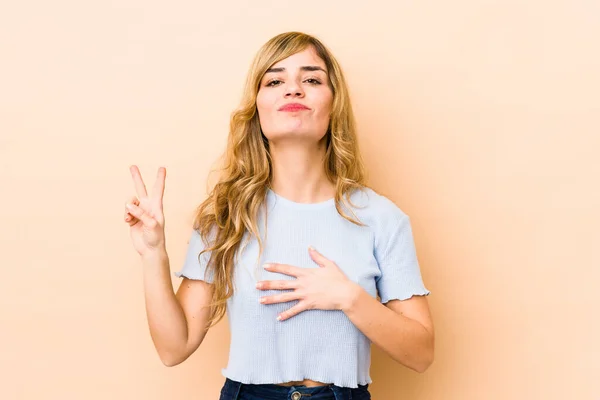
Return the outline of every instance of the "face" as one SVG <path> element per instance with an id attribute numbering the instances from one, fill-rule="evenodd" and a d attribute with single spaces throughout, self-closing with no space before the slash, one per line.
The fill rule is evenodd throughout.
<path id="1" fill-rule="evenodd" d="M 325 136 L 329 123 L 333 94 L 328 83 L 328 72 L 324 62 L 317 54 L 312 46 L 305 50 L 295 54 L 275 64 L 266 72 L 261 81 L 257 98 L 257 106 L 261 127 L 264 135 L 271 141 L 291 138 L 295 139 L 319 141 Z"/>

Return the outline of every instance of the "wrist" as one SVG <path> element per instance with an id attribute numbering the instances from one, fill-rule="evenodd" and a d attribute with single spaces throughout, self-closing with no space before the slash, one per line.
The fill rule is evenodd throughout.
<path id="1" fill-rule="evenodd" d="M 362 291 L 362 287 L 353 281 L 349 281 L 344 291 L 344 296 L 340 308 L 342 311 L 346 312 L 351 310 L 358 299 Z"/>
<path id="2" fill-rule="evenodd" d="M 165 259 L 169 257 L 167 255 L 166 248 L 163 246 L 158 246 L 160 247 L 153 248 L 145 252 L 141 256 L 142 260 L 145 262 L 160 261 Z"/>

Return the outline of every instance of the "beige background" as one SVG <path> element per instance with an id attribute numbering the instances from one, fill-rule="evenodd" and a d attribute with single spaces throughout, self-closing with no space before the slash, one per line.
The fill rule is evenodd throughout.
<path id="1" fill-rule="evenodd" d="M 152 183 L 158 166 L 167 166 L 166 212 L 168 247 L 173 271 L 182 264 L 193 209 L 205 195 L 208 173 L 224 148 L 230 113 L 236 106 L 251 57 L 266 40 L 283 31 L 300 30 L 319 36 L 339 59 L 347 74 L 359 125 L 360 140 L 373 187 L 394 200 L 411 218 L 424 279 L 431 292 L 430 302 L 437 333 L 436 360 L 427 372 L 420 375 L 397 364 L 374 347 L 371 386 L 374 400 L 401 399 L 600 399 L 599 325 L 600 203 L 600 99 L 600 7 L 596 1 L 472 1 L 270 2 L 58 1 L 7 2 L 0 12 L 0 140 L 1 220 L 0 399 L 217 399 L 228 350 L 229 333 L 226 319 L 210 332 L 201 347 L 184 365 L 165 368 L 157 357 L 147 329 L 140 264 L 122 220 L 124 200 L 134 193 L 128 166 L 138 163 L 146 180 Z"/>

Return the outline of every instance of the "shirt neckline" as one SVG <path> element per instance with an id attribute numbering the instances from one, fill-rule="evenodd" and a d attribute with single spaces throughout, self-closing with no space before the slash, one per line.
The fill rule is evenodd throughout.
<path id="1" fill-rule="evenodd" d="M 301 203 L 293 201 L 282 196 L 273 191 L 270 187 L 267 190 L 267 195 L 273 200 L 287 207 L 298 209 L 309 210 L 320 209 L 328 207 L 335 204 L 335 198 L 331 198 L 327 200 L 321 202 L 313 203 Z"/>

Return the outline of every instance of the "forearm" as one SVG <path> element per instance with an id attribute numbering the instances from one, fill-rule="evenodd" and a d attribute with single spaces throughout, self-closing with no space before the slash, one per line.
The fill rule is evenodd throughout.
<path id="1" fill-rule="evenodd" d="M 371 296 L 357 284 L 353 283 L 350 290 L 352 294 L 342 309 L 356 327 L 376 345 L 383 350 L 396 361 L 407 367 L 419 372 L 424 372 L 433 360 L 434 343 L 433 333 L 428 331 L 422 324 L 390 309 Z"/>
<path id="2" fill-rule="evenodd" d="M 155 347 L 163 363 L 170 365 L 180 362 L 186 351 L 188 339 L 188 332 L 186 318 L 173 290 L 168 256 L 165 249 L 142 257 L 144 289 L 146 310 L 150 333 Z"/>

